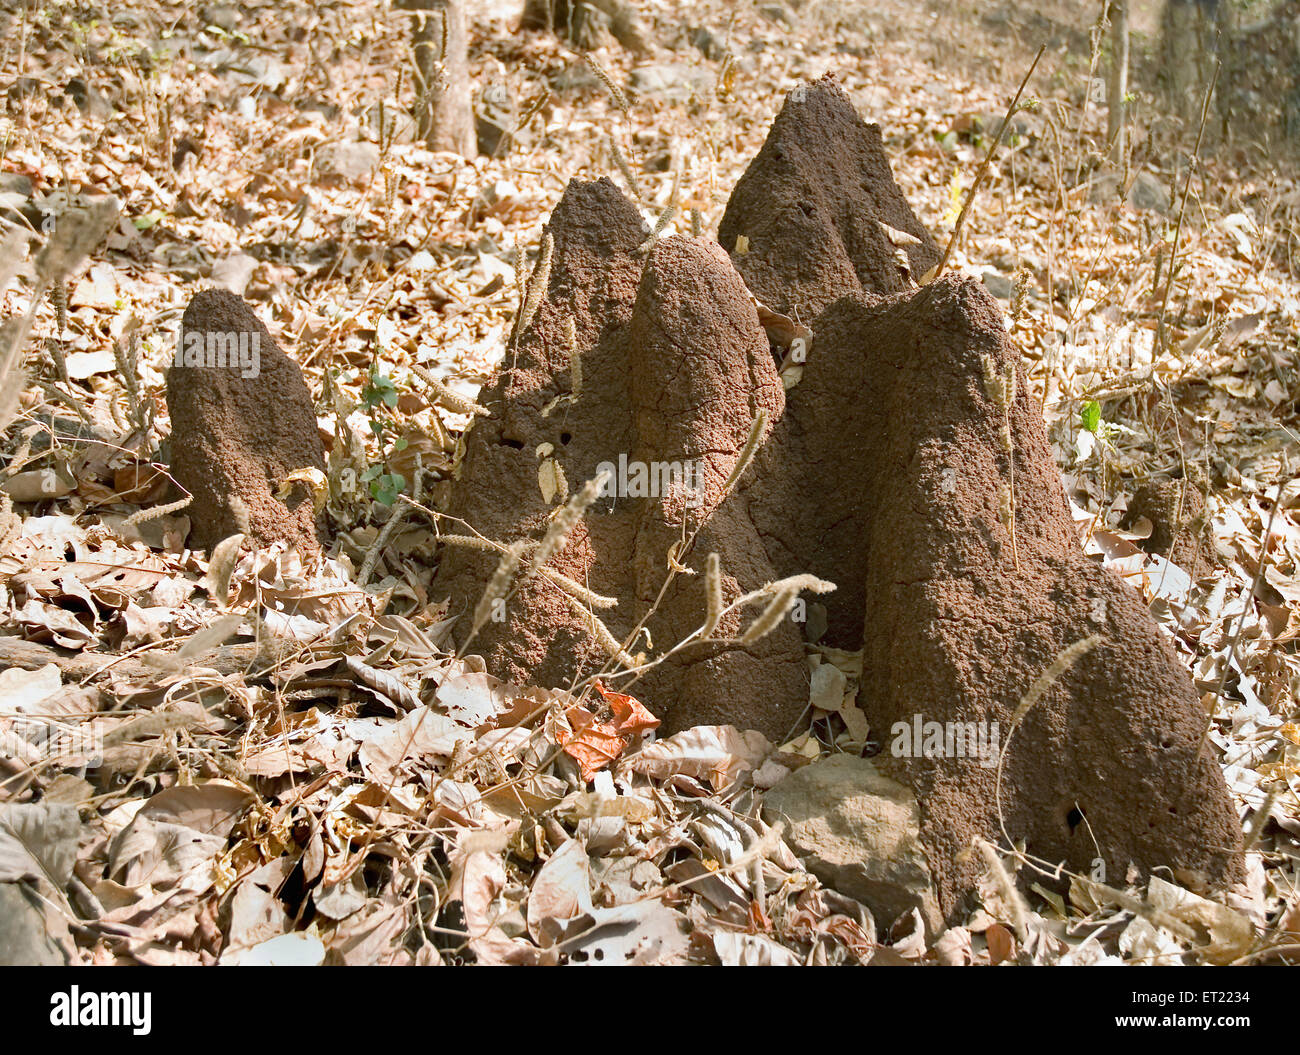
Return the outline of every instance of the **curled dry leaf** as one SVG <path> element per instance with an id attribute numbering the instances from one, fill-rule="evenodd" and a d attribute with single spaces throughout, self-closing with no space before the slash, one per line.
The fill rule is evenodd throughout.
<path id="1" fill-rule="evenodd" d="M 578 762 L 584 780 L 591 781 L 599 771 L 617 759 L 638 735 L 658 727 L 660 723 L 635 697 L 606 690 L 599 680 L 593 686 L 613 713 L 612 721 L 602 720 L 584 707 L 576 706 L 565 712 L 572 730 L 559 730 L 558 737 L 566 752 Z"/>
<path id="2" fill-rule="evenodd" d="M 567 924 L 590 913 L 592 909 L 590 869 L 586 848 L 580 839 L 569 839 L 544 863 L 534 879 L 528 899 L 527 916 L 529 933 L 541 948 L 549 946 L 564 934 Z"/>
<path id="3" fill-rule="evenodd" d="M 622 763 L 622 768 L 660 781 L 678 773 L 708 781 L 716 790 L 728 786 L 743 774 L 759 767 L 773 750 L 773 745 L 761 734 L 753 730 L 742 732 L 733 726 L 700 726 L 684 731 L 645 747 Z"/>

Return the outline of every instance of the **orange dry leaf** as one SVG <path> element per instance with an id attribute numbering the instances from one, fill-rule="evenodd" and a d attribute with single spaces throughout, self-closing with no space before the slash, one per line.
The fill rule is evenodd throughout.
<path id="1" fill-rule="evenodd" d="M 985 932 L 991 964 L 996 965 L 1011 958 L 1014 954 L 1015 944 L 1011 931 L 1002 925 L 994 923 Z"/>
<path id="2" fill-rule="evenodd" d="M 634 697 L 606 690 L 598 679 L 594 684 L 594 688 L 610 706 L 614 713 L 616 727 L 620 734 L 630 736 L 655 729 L 662 723 Z"/>
<path id="3" fill-rule="evenodd" d="M 614 718 L 612 722 L 598 720 L 595 715 L 584 707 L 574 707 L 566 711 L 573 733 L 560 733 L 559 738 L 565 752 L 579 763 L 581 774 L 585 781 L 591 781 L 597 772 L 618 758 L 636 736 L 644 732 L 655 728 L 661 723 L 633 696 L 607 691 L 598 680 L 593 686 L 613 712 Z"/>

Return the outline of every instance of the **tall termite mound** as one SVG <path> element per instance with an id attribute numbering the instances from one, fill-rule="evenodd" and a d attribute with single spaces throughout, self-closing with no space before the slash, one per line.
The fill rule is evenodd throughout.
<path id="1" fill-rule="evenodd" d="M 283 539 L 307 555 L 318 553 L 320 546 L 310 482 L 286 482 L 287 476 L 304 469 L 325 470 L 324 451 L 309 391 L 298 366 L 281 350 L 243 299 L 224 290 L 210 289 L 195 294 L 183 315 L 176 357 L 167 375 L 166 401 L 171 421 L 171 473 L 194 498 L 185 512 L 192 522 L 191 544 L 208 548 L 234 533 L 245 532 L 259 546 Z"/>
<path id="2" fill-rule="evenodd" d="M 878 128 L 863 123 L 835 81 L 825 78 L 793 92 L 726 209 L 719 246 L 673 237 L 650 248 L 642 219 L 610 182 L 571 183 L 546 228 L 554 249 L 545 293 L 481 400 L 491 413 L 472 428 L 448 512 L 497 544 L 541 539 L 567 496 L 605 466 L 616 469 L 613 493 L 593 504 L 543 571 L 530 570 L 527 552 L 500 621 L 487 621 L 470 644 L 499 676 L 560 686 L 619 666 L 618 643 L 651 662 L 698 629 L 706 611 L 706 555 L 718 553 L 724 604 L 777 579 L 808 573 L 838 585 L 827 597 L 827 644 L 864 653 L 860 703 L 881 746 L 880 766 L 917 793 L 922 835 L 945 915 L 958 919 L 983 867 L 972 841 L 1023 842 L 1032 860 L 1095 875 L 1100 860 L 1112 882 L 1163 867 L 1213 886 L 1241 875 L 1240 831 L 1218 768 L 1201 746 L 1205 720 L 1189 676 L 1134 591 L 1079 550 L 1059 475 L 995 303 L 977 282 L 949 276 L 918 286 L 939 255 L 893 181 Z M 787 617 L 756 644 L 735 643 L 753 615 L 728 614 L 713 638 L 677 651 L 630 687 L 672 728 L 725 721 L 781 738 L 809 703 L 801 627 Z M 435 590 L 451 597 L 462 643 L 500 552 L 463 539 L 444 546 Z M 812 324 L 811 352 L 785 393 L 744 281 L 767 306 Z M 726 488 L 758 412 L 768 415 L 763 444 L 751 466 Z M 700 466 L 696 488 L 655 487 L 668 467 Z M 910 736 L 936 724 L 978 755 L 942 738 L 938 755 Z M 665 588 L 672 558 L 686 567 Z"/>
<path id="3" fill-rule="evenodd" d="M 919 222 L 893 178 L 879 126 L 863 122 L 840 87 L 829 74 L 815 83 L 798 86 L 788 97 L 765 142 L 734 189 L 719 228 L 719 241 L 729 252 L 751 291 L 772 310 L 800 316 L 805 323 L 841 295 L 862 291 L 885 294 L 904 290 L 938 263 L 939 252 L 931 236 Z"/>
<path id="4" fill-rule="evenodd" d="M 945 911 L 952 915 L 984 866 L 967 851 L 976 836 L 1000 845 L 1021 840 L 1040 863 L 1092 874 L 1101 859 L 1111 880 L 1122 883 L 1130 864 L 1145 872 L 1166 866 L 1213 886 L 1240 876 L 1240 830 L 1218 767 L 1202 748 L 1206 719 L 1187 671 L 1133 589 L 1081 553 L 1037 405 L 1029 396 L 995 301 L 974 280 L 949 277 L 883 297 L 852 291 L 815 316 L 811 354 L 755 470 L 749 508 L 779 574 L 806 570 L 839 584 L 827 599 L 829 644 L 865 651 L 860 703 L 882 748 L 881 766 L 914 788 L 923 811 L 922 831 Z M 857 116 L 843 91 L 825 79 L 789 101 L 727 211 L 724 227 L 734 235 L 771 228 L 773 216 L 793 216 L 809 192 L 763 158 L 799 156 L 801 171 L 844 174 L 838 158 Z M 911 734 L 932 721 L 963 734 L 996 732 L 985 758 L 927 756 Z M 763 271 L 764 297 L 811 318 L 823 297 L 797 269 Z M 813 243 L 789 249 L 848 271 L 852 238 L 833 223 Z M 889 260 L 864 265 L 852 263 L 863 290 L 888 289 L 899 275 Z M 817 137 L 807 127 L 818 121 L 841 132 Z M 1021 716 L 1035 686 L 1049 686 Z M 995 762 L 1005 748 L 1000 790 Z"/>
<path id="5" fill-rule="evenodd" d="M 532 572 L 526 555 L 513 592 L 469 643 L 497 675 L 560 687 L 620 666 L 614 650 L 644 618 L 646 628 L 627 649 L 652 661 L 686 638 L 706 620 L 705 562 L 710 551 L 719 553 L 727 604 L 775 578 L 743 503 L 722 494 L 760 409 L 774 422 L 782 412 L 782 392 L 756 312 L 734 267 L 716 244 L 676 237 L 645 247 L 649 233 L 633 205 L 606 179 L 591 183 L 571 182 L 545 229 L 552 245 L 546 293 L 479 402 L 491 412 L 472 427 L 448 513 L 496 544 L 540 540 L 569 495 L 607 466 L 614 477 L 542 572 Z M 669 728 L 728 721 L 779 738 L 791 728 L 807 699 L 807 679 L 798 629 L 788 622 L 753 646 L 695 643 L 653 668 L 631 689 L 652 704 Z M 451 599 L 461 643 L 501 553 L 459 541 L 444 545 L 435 590 Z M 694 534 L 685 571 L 668 584 L 670 550 Z M 730 612 L 712 637 L 727 637 L 739 631 L 742 616 Z"/>

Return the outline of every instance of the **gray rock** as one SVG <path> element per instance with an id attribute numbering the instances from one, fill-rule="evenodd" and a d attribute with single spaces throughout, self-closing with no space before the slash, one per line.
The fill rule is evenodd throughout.
<path id="1" fill-rule="evenodd" d="M 987 271 L 982 275 L 982 280 L 985 287 L 996 299 L 1010 301 L 1014 293 L 1014 284 L 1011 279 L 995 271 Z"/>
<path id="2" fill-rule="evenodd" d="M 793 20 L 788 10 L 780 3 L 769 3 L 759 6 L 759 13 L 768 21 L 781 23 L 788 27 L 793 27 Z"/>
<path id="3" fill-rule="evenodd" d="M 0 883 L 0 967 L 66 966 L 73 961 L 69 953 L 74 947 L 65 918 L 30 891 L 16 883 Z"/>
<path id="4" fill-rule="evenodd" d="M 601 83 L 598 77 L 588 69 L 580 65 L 563 68 L 550 79 L 550 85 L 553 91 L 560 92 L 601 88 Z"/>
<path id="5" fill-rule="evenodd" d="M 631 72 L 629 86 L 633 92 L 642 95 L 652 95 L 667 99 L 687 99 L 693 95 L 706 93 L 712 85 L 713 75 L 709 70 L 682 63 L 658 63 L 641 67 Z"/>
<path id="6" fill-rule="evenodd" d="M 243 295 L 259 263 L 257 259 L 243 252 L 236 252 L 214 263 L 210 275 L 210 280 L 214 286 L 226 289 L 239 296 Z"/>
<path id="7" fill-rule="evenodd" d="M 30 178 L 20 173 L 0 172 L 0 192 L 14 194 L 26 199 L 33 194 L 33 185 Z"/>
<path id="8" fill-rule="evenodd" d="M 943 930 L 926 854 L 919 838 L 920 809 L 911 790 L 879 773 L 871 761 L 847 755 L 837 755 L 802 768 L 767 792 L 763 808 L 768 823 L 785 822 L 787 841 L 811 871 L 832 888 L 867 905 L 884 925 L 914 908 L 918 909 L 932 937 Z"/>
<path id="9" fill-rule="evenodd" d="M 328 143 L 317 154 L 317 163 L 322 170 L 349 180 L 357 180 L 367 176 L 378 166 L 380 154 L 379 147 L 374 143 L 366 141 Z"/>
<path id="10" fill-rule="evenodd" d="M 1013 135 L 1027 137 L 1038 135 L 1038 123 L 1034 114 L 1023 110 L 1019 110 L 1011 116 L 1008 140 Z M 1001 133 L 1005 117 L 1005 111 L 995 111 L 976 115 L 975 126 L 980 135 L 996 139 Z"/>
<path id="11" fill-rule="evenodd" d="M 1092 178 L 1089 182 L 1089 201 L 1094 204 L 1104 203 L 1116 197 L 1120 188 L 1120 177 L 1114 173 L 1103 173 Z"/>
<path id="12" fill-rule="evenodd" d="M 727 49 L 712 31 L 705 27 L 697 27 L 689 30 L 689 41 L 705 58 L 715 61 L 722 59 Z"/>
<path id="13" fill-rule="evenodd" d="M 507 87 L 499 84 L 489 84 L 482 90 L 476 109 L 476 124 L 477 144 L 479 153 L 494 157 L 500 156 L 503 148 L 508 148 L 508 138 L 514 124 L 512 102 Z"/>
<path id="14" fill-rule="evenodd" d="M 1162 213 L 1168 212 L 1170 205 L 1170 196 L 1167 188 L 1159 178 L 1148 172 L 1138 172 L 1125 198 L 1131 207 L 1140 211 L 1153 210 Z M 1122 188 L 1119 174 L 1108 172 L 1097 175 L 1090 181 L 1089 200 L 1093 203 L 1103 203 L 1117 198 Z"/>
<path id="15" fill-rule="evenodd" d="M 1158 178 L 1148 172 L 1140 172 L 1134 180 L 1128 195 L 1128 201 L 1136 210 L 1154 210 L 1161 213 L 1168 212 L 1171 202 L 1168 190 Z"/>
<path id="16" fill-rule="evenodd" d="M 71 99 L 83 116 L 100 120 L 104 120 L 112 116 L 115 110 L 111 102 L 93 86 L 80 78 L 72 78 L 66 85 L 63 91 L 65 96 Z"/>
<path id="17" fill-rule="evenodd" d="M 229 33 L 236 31 L 240 21 L 240 13 L 238 7 L 228 4 L 203 5 L 199 9 L 199 18 L 204 25 L 214 26 Z"/>
<path id="18" fill-rule="evenodd" d="M 22 174 L 14 173 L 0 173 L 0 218 L 12 223 L 29 223 L 33 226 L 39 226 L 41 216 L 30 201 L 33 189 L 31 180 Z"/>

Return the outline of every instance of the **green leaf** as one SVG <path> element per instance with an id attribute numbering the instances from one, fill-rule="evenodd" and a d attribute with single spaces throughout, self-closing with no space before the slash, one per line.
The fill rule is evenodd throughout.
<path id="1" fill-rule="evenodd" d="M 398 401 L 399 395 L 395 385 L 388 376 L 376 373 L 372 373 L 362 393 L 363 402 L 367 408 L 372 408 L 381 403 L 385 404 L 390 407 L 395 407 Z"/>
<path id="2" fill-rule="evenodd" d="M 406 480 L 400 473 L 384 474 L 371 483 L 371 493 L 375 500 L 386 506 L 391 506 L 404 491 L 406 486 Z"/>
<path id="3" fill-rule="evenodd" d="M 1089 432 L 1097 434 L 1101 419 L 1101 409 L 1099 403 L 1095 401 L 1089 401 L 1081 408 L 1080 417 L 1082 427 Z"/>

